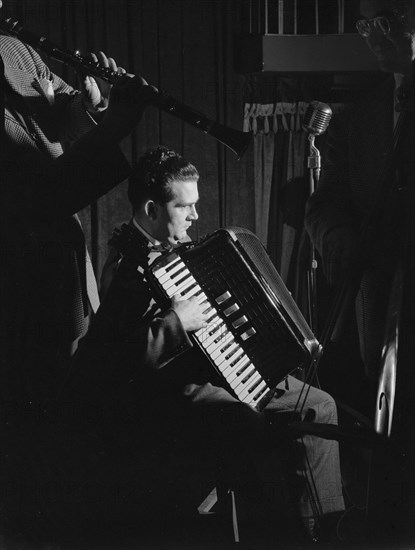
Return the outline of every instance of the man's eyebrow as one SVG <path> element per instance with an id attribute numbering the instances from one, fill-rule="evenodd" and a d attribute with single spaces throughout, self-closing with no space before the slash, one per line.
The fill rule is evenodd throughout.
<path id="1" fill-rule="evenodd" d="M 194 205 L 198 203 L 200 199 L 200 197 L 197 197 L 199 198 L 195 201 L 189 202 L 182 202 L 176 203 L 176 206 L 187 206 Z"/>

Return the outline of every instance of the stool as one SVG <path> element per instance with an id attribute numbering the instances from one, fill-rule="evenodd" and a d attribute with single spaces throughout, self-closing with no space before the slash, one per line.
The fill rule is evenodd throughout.
<path id="1" fill-rule="evenodd" d="M 225 500 L 224 504 L 225 509 L 230 506 L 225 501 L 230 499 L 231 518 L 232 524 L 233 538 L 235 543 L 240 543 L 238 521 L 236 505 L 235 492 L 232 488 L 223 489 L 225 488 L 219 488 L 215 486 L 197 508 L 199 514 L 203 515 L 217 513 L 212 510 L 215 505 L 219 503 L 219 499 Z"/>

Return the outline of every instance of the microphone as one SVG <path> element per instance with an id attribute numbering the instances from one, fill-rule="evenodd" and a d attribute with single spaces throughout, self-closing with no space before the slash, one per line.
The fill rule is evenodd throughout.
<path id="1" fill-rule="evenodd" d="M 330 120 L 332 115 L 332 111 L 330 107 L 326 104 L 318 101 L 312 101 L 309 105 L 304 116 L 303 129 L 309 133 L 315 135 L 319 135 L 324 133 L 327 129 Z"/>
<path id="2" fill-rule="evenodd" d="M 310 196 L 313 195 L 320 176 L 321 166 L 321 158 L 320 153 L 315 144 L 315 137 L 322 134 L 326 131 L 332 115 L 332 110 L 327 104 L 317 101 L 311 101 L 305 113 L 303 125 L 303 129 L 308 133 L 309 149 L 308 163 L 307 165 L 310 171 L 309 186 Z M 307 294 L 309 305 L 309 310 L 310 326 L 313 332 L 316 333 L 318 323 L 317 306 L 317 279 L 316 274 L 317 264 L 314 246 L 310 241 L 310 248 L 309 267 L 307 273 Z"/>

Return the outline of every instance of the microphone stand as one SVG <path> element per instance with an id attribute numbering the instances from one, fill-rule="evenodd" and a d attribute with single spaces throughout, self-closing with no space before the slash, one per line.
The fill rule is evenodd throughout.
<path id="1" fill-rule="evenodd" d="M 317 335 L 318 323 L 317 294 L 317 264 L 315 248 L 310 238 L 309 240 L 310 244 L 309 261 L 309 266 L 307 272 L 307 284 L 309 320 L 310 327 L 313 333 Z M 313 194 L 318 183 L 321 169 L 321 155 L 314 143 L 316 134 L 310 133 L 308 136 L 310 153 L 308 157 L 309 179 L 309 197 Z"/>

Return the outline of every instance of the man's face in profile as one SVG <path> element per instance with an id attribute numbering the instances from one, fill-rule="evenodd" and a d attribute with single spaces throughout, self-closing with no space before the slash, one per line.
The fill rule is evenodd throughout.
<path id="1" fill-rule="evenodd" d="M 198 187 L 198 183 L 196 179 L 185 181 L 173 181 L 171 184 L 172 199 L 163 205 L 157 205 L 156 214 L 154 218 L 152 232 L 154 237 L 164 243 L 174 245 L 179 242 L 187 239 L 187 231 L 191 226 L 193 221 L 198 219 L 196 205 L 199 199 Z"/>
<path id="2" fill-rule="evenodd" d="M 380 68 L 385 71 L 404 74 L 410 72 L 412 61 L 415 57 L 415 48 L 414 29 L 415 17 L 409 13 L 408 8 L 413 2 L 406 2 L 397 3 L 390 0 L 360 0 L 360 10 L 361 16 L 367 23 L 368 33 L 365 39 L 369 47 L 377 58 Z"/>

